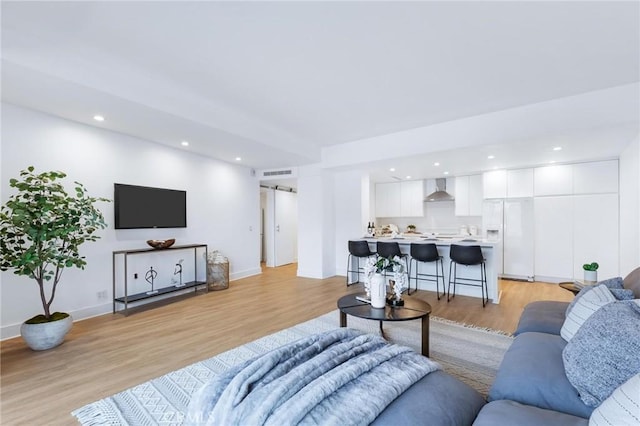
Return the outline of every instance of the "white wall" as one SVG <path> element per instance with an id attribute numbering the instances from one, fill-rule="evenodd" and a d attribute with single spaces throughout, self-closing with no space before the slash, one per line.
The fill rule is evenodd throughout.
<path id="1" fill-rule="evenodd" d="M 313 278 L 326 278 L 336 275 L 335 262 L 334 225 L 333 178 L 331 174 L 324 171 L 316 164 L 299 168 L 298 187 L 298 213 L 299 217 L 298 240 L 298 276 Z"/>
<path id="2" fill-rule="evenodd" d="M 67 173 L 69 182 L 76 180 L 84 184 L 91 195 L 112 198 L 114 182 L 187 190 L 188 227 L 180 229 L 118 230 L 113 229 L 113 203 L 100 205 L 109 227 L 101 232 L 102 239 L 82 246 L 81 251 L 88 263 L 85 270 L 69 269 L 64 272 L 53 306 L 55 310 L 69 312 L 78 319 L 111 311 L 112 284 L 111 251 L 146 247 L 146 239 L 176 238 L 176 244 L 205 243 L 212 250 L 219 249 L 230 259 L 230 274 L 232 279 L 260 273 L 259 256 L 259 183 L 250 173 L 250 169 L 191 154 L 186 150 L 168 148 L 143 140 L 50 116 L 4 103 L 2 107 L 1 183 L 2 203 L 11 192 L 7 181 L 29 165 L 35 166 L 36 171 L 61 170 Z M 18 334 L 19 323 L 42 311 L 35 281 L 6 272 L 2 272 L 0 324 L 3 338 Z M 107 300 L 97 298 L 97 293 L 106 290 L 108 294 Z"/>
<path id="3" fill-rule="evenodd" d="M 353 171 L 336 172 L 333 189 L 335 206 L 335 263 L 336 273 L 340 275 L 346 275 L 346 266 L 348 254 L 348 240 L 362 237 L 366 231 L 366 224 L 370 215 L 368 198 L 369 190 L 370 185 L 368 173 L 358 170 Z"/>
<path id="4" fill-rule="evenodd" d="M 620 198 L 620 272 L 623 277 L 640 265 L 640 134 L 621 154 L 619 163 L 620 183 L 619 194 Z"/>

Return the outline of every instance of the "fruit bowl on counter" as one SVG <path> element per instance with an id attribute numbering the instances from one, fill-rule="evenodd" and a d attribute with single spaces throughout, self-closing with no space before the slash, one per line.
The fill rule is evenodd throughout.
<path id="1" fill-rule="evenodd" d="M 155 249 L 163 249 L 171 247 L 175 242 L 175 239 L 167 239 L 165 240 L 148 240 L 146 241 L 148 245 Z"/>

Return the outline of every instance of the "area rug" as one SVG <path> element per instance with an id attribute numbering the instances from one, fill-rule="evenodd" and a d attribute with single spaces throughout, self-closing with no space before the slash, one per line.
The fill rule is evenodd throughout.
<path id="1" fill-rule="evenodd" d="M 322 316 L 256 340 L 213 357 L 167 374 L 88 405 L 71 412 L 82 425 L 182 425 L 192 394 L 214 376 L 239 363 L 308 335 L 333 329 L 339 327 L 339 315 L 337 310 Z M 430 323 L 430 358 L 440 363 L 443 369 L 486 396 L 505 352 L 512 342 L 512 338 L 504 333 L 479 328 L 432 317 Z M 421 352 L 420 321 L 384 322 L 384 335 L 387 340 L 410 347 Z M 348 316 L 348 326 L 369 333 L 379 334 L 378 322 Z"/>

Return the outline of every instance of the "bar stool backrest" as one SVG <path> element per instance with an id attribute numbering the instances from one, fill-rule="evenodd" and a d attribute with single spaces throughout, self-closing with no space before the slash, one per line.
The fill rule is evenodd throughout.
<path id="1" fill-rule="evenodd" d="M 377 242 L 377 252 L 379 256 L 386 258 L 392 258 L 396 256 L 401 256 L 402 254 L 400 250 L 398 242 Z"/>
<path id="2" fill-rule="evenodd" d="M 372 256 L 374 253 L 370 251 L 369 246 L 367 241 L 361 240 L 356 241 L 348 241 L 348 248 L 349 252 L 352 256 L 359 257 L 365 257 Z"/>
<path id="3" fill-rule="evenodd" d="M 410 251 L 411 257 L 419 261 L 424 262 L 432 262 L 438 260 L 440 257 L 437 248 L 436 244 L 431 243 L 427 244 L 419 243 L 412 243 L 410 246 Z"/>
<path id="4" fill-rule="evenodd" d="M 452 244 L 450 248 L 450 256 L 451 260 L 459 264 L 466 265 L 477 265 L 483 263 L 484 259 L 480 246 L 476 245 L 471 245 L 469 246 Z"/>

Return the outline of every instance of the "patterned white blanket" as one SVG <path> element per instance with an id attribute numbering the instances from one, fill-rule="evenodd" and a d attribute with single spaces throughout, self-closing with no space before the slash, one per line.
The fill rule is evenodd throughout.
<path id="1" fill-rule="evenodd" d="M 369 424 L 395 399 L 410 386 L 432 371 L 440 369 L 439 365 L 409 348 L 389 343 L 379 336 L 364 334 L 348 328 L 340 328 L 298 340 L 241 364 L 218 376 L 198 390 L 190 402 L 185 424 L 196 425 L 274 425 L 302 424 L 345 425 Z"/>

